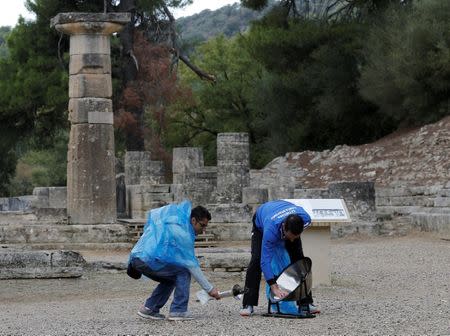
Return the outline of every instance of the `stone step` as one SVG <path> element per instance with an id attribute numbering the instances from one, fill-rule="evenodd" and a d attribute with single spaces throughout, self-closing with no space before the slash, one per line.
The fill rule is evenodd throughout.
<path id="1" fill-rule="evenodd" d="M 221 242 L 211 240 L 207 241 L 197 241 L 196 239 L 195 243 L 195 247 L 201 247 L 199 248 L 208 247 L 215 247 L 219 245 L 220 243 Z"/>
<path id="2" fill-rule="evenodd" d="M 128 228 L 122 224 L 107 224 L 85 225 L 53 225 L 44 224 L 40 225 L 20 224 L 0 226 L 0 244 L 58 244 L 62 245 L 94 243 L 96 244 L 111 243 L 130 243 L 130 234 Z"/>
<path id="3" fill-rule="evenodd" d="M 376 206 L 418 206 L 433 207 L 435 200 L 435 196 L 398 196 L 400 197 L 394 196 L 384 197 L 376 196 Z"/>
<path id="4" fill-rule="evenodd" d="M 423 212 L 428 212 L 432 210 L 434 208 L 426 208 L 419 206 L 377 206 L 376 208 L 376 212 L 380 214 L 386 214 L 403 215 L 407 215 L 412 213 Z"/>
<path id="5" fill-rule="evenodd" d="M 423 231 L 440 233 L 450 237 L 450 213 L 413 213 L 411 216 L 414 225 L 419 228 Z"/>
<path id="6" fill-rule="evenodd" d="M 0 211 L 0 225 L 21 224 L 40 224 L 44 223 L 63 224 L 67 224 L 67 214 L 66 209 L 42 208 L 37 208 L 32 211 Z"/>
<path id="7" fill-rule="evenodd" d="M 113 251 L 129 251 L 133 247 L 133 243 L 129 242 L 113 243 L 57 243 L 47 242 L 49 243 L 15 244 L 0 244 L 0 248 L 14 248 L 18 249 L 26 247 L 32 250 L 72 250 L 76 251 L 83 250 L 90 250 Z"/>

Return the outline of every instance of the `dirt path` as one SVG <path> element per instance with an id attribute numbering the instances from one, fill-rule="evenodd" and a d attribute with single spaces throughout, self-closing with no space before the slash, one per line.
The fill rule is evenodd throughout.
<path id="1" fill-rule="evenodd" d="M 25 280 L 0 280 L 0 335 L 271 335 L 450 335 L 450 242 L 429 236 L 410 236 L 402 238 L 346 239 L 332 241 L 332 286 L 321 287 L 314 290 L 314 298 L 323 311 L 318 318 L 306 320 L 291 320 L 267 318 L 257 315 L 250 318 L 242 318 L 237 314 L 241 303 L 230 298 L 202 306 L 191 297 L 190 310 L 199 318 L 189 322 L 148 321 L 137 317 L 136 311 L 155 284 L 151 281 L 129 279 L 124 272 L 106 273 L 88 273 L 79 279 Z M 211 279 L 221 289 L 228 289 L 235 283 L 242 283 L 241 279 L 237 277 L 226 279 Z M 265 299 L 261 296 L 258 314 L 265 312 Z M 198 290 L 198 286 L 193 284 L 191 294 Z"/>

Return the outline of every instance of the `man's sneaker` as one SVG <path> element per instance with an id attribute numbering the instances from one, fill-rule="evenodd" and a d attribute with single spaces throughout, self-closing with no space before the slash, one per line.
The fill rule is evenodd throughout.
<path id="1" fill-rule="evenodd" d="M 170 314 L 169 312 L 168 320 L 175 321 L 179 321 L 194 320 L 194 318 L 191 314 L 190 312 L 171 312 Z"/>
<path id="2" fill-rule="evenodd" d="M 300 309 L 299 308 L 299 312 L 300 310 L 306 313 L 315 314 L 320 314 L 320 309 L 313 304 L 308 304 L 310 305 L 302 305 Z"/>
<path id="3" fill-rule="evenodd" d="M 240 310 L 240 314 L 241 316 L 246 317 L 251 316 L 254 312 L 253 306 L 249 305 L 246 306 Z"/>
<path id="4" fill-rule="evenodd" d="M 165 316 L 162 314 L 153 311 L 144 306 L 143 306 L 139 309 L 138 314 L 138 315 L 144 318 L 148 319 L 161 320 L 165 319 Z"/>

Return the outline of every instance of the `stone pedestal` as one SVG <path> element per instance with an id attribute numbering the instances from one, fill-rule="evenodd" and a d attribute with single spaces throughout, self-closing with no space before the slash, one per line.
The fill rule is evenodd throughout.
<path id="1" fill-rule="evenodd" d="M 69 99 L 69 119 L 71 123 L 70 139 L 68 149 L 67 190 L 67 211 L 70 223 L 79 224 L 114 223 L 116 219 L 115 152 L 114 147 L 113 113 L 111 97 L 112 91 L 110 51 L 110 35 L 121 30 L 124 25 L 130 21 L 130 13 L 60 13 L 51 20 L 51 26 L 62 32 L 70 35 Z"/>
<path id="2" fill-rule="evenodd" d="M 326 223 L 313 223 L 311 227 L 305 230 L 302 234 L 302 243 L 305 256 L 307 256 L 311 258 L 313 262 L 312 266 L 313 286 L 314 287 L 321 285 L 331 285 L 330 268 L 330 236 L 331 238 L 330 229 L 330 224 Z"/>

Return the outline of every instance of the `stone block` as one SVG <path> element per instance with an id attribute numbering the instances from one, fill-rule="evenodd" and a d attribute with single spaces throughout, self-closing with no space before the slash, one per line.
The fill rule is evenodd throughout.
<path id="1" fill-rule="evenodd" d="M 315 188 L 309 189 L 297 188 L 299 189 L 294 189 L 294 199 L 305 199 L 309 198 L 316 199 L 330 198 L 328 189 Z"/>
<path id="2" fill-rule="evenodd" d="M 67 202 L 68 216 L 70 216 L 71 223 L 86 224 L 105 223 L 115 223 L 116 215 L 115 175 L 114 136 L 112 125 L 98 124 L 78 124 L 72 125 L 68 149 L 68 178 L 67 183 L 68 193 Z"/>
<path id="3" fill-rule="evenodd" d="M 209 210 L 211 214 L 212 218 L 212 222 L 217 223 L 235 223 L 250 222 L 253 215 L 252 209 L 249 205 L 240 203 L 235 203 L 231 204 L 209 204 L 206 206 Z"/>
<path id="4" fill-rule="evenodd" d="M 169 193 L 159 193 L 145 192 L 143 195 L 143 202 L 144 208 L 147 204 L 156 203 L 154 202 L 165 203 L 169 203 L 173 202 L 173 194 Z"/>
<path id="5" fill-rule="evenodd" d="M 165 164 L 161 161 L 151 160 L 150 152 L 142 151 L 128 151 L 125 155 L 125 181 L 126 185 L 136 185 L 141 184 L 146 185 L 165 184 Z"/>
<path id="6" fill-rule="evenodd" d="M 71 251 L 45 251 L 17 250 L 8 249 L 0 251 L 0 279 L 18 279 L 43 278 L 80 277 L 83 273 L 83 268 L 86 263 L 79 253 Z"/>
<path id="7" fill-rule="evenodd" d="M 77 35 L 71 35 L 70 40 L 70 55 L 98 54 L 105 55 L 110 55 L 110 37 L 106 35 L 96 34 L 81 34 Z"/>
<path id="8" fill-rule="evenodd" d="M 69 97 L 72 98 L 98 97 L 99 98 L 110 98 L 112 95 L 112 82 L 110 74 L 80 74 L 78 75 L 71 75 L 69 78 Z"/>
<path id="9" fill-rule="evenodd" d="M 163 161 L 154 161 L 152 160 L 147 162 L 142 162 L 140 180 L 140 184 L 148 186 L 158 184 L 165 184 L 165 166 Z"/>
<path id="10" fill-rule="evenodd" d="M 50 187 L 48 188 L 49 192 L 49 202 L 48 207 L 51 208 L 66 208 L 67 206 L 67 188 L 65 187 Z"/>
<path id="11" fill-rule="evenodd" d="M 112 112 L 89 112 L 88 115 L 88 123 L 93 124 L 108 124 L 113 125 L 114 121 L 114 117 Z"/>
<path id="12" fill-rule="evenodd" d="M 434 206 L 437 207 L 450 207 L 450 197 L 437 197 L 434 201 Z"/>
<path id="13" fill-rule="evenodd" d="M 266 188 L 262 188 L 244 187 L 242 190 L 242 203 L 247 204 L 260 204 L 264 203 L 268 201 L 268 189 Z"/>
<path id="14" fill-rule="evenodd" d="M 113 113 L 112 99 L 100 98 L 92 98 L 73 98 L 69 100 L 69 104 L 68 108 L 69 114 L 69 118 L 70 122 L 74 124 L 83 123 L 89 123 L 89 113 L 95 112 L 100 113 L 106 113 L 109 115 Z"/>
<path id="15" fill-rule="evenodd" d="M 450 197 L 450 189 L 441 189 L 437 194 L 438 196 L 445 197 Z"/>
<path id="16" fill-rule="evenodd" d="M 181 184 L 172 184 L 171 187 L 171 192 L 173 193 L 174 197 L 174 202 L 180 202 L 185 199 L 187 198 L 187 196 L 184 191 L 183 185 Z"/>
<path id="17" fill-rule="evenodd" d="M 269 200 L 286 199 L 290 199 L 294 198 L 294 192 L 295 188 L 294 185 L 286 184 L 284 185 L 273 185 L 269 186 L 268 191 L 268 196 Z"/>
<path id="18" fill-rule="evenodd" d="M 191 147 L 183 147 L 181 148 L 173 148 L 172 170 L 174 175 L 174 183 L 178 184 L 182 184 L 184 181 L 184 174 L 192 172 L 204 166 L 204 162 L 203 153 L 201 148 Z"/>
<path id="19" fill-rule="evenodd" d="M 37 208 L 48 208 L 49 206 L 49 188 L 47 187 L 37 187 L 33 189 L 33 194 L 35 198 L 32 205 Z"/>
<path id="20" fill-rule="evenodd" d="M 125 183 L 127 186 L 134 185 L 139 185 L 141 181 L 141 168 L 146 162 L 150 162 L 151 158 L 150 156 L 150 152 L 138 151 L 127 151 L 125 154 Z"/>
<path id="21" fill-rule="evenodd" d="M 0 211 L 30 211 L 32 206 L 32 203 L 36 201 L 36 196 L 28 195 L 30 196 L 10 197 L 0 198 Z"/>
<path id="22" fill-rule="evenodd" d="M 249 252 L 229 252 L 225 253 L 198 253 L 199 257 L 200 265 L 202 268 L 223 269 L 238 269 L 242 270 L 243 268 L 247 267 L 251 256 Z"/>
<path id="23" fill-rule="evenodd" d="M 436 232 L 445 236 L 446 237 L 450 238 L 450 213 L 433 214 L 427 213 L 414 213 L 411 215 L 413 222 L 413 224 L 421 230 L 429 232 Z"/>
<path id="24" fill-rule="evenodd" d="M 250 174 L 249 151 L 249 141 L 247 133 L 219 133 L 217 139 L 217 190 L 218 200 L 224 202 L 242 202 L 242 188 L 250 186 Z"/>
<path id="25" fill-rule="evenodd" d="M 105 54 L 97 54 L 78 54 L 70 56 L 69 71 L 70 75 L 91 73 L 92 74 L 111 74 L 111 63 L 110 56 Z"/>

